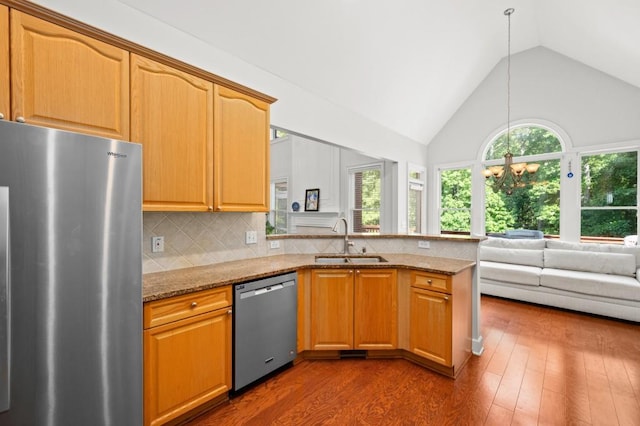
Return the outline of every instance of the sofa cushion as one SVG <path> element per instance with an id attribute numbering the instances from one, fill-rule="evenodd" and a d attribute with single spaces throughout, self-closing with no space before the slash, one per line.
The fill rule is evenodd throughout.
<path id="1" fill-rule="evenodd" d="M 507 263 L 514 264 L 518 264 L 530 266 L 543 267 L 543 250 L 517 249 L 479 246 L 479 259 L 487 261 Z"/>
<path id="2" fill-rule="evenodd" d="M 601 247 L 604 244 L 592 243 L 578 243 L 570 242 L 555 240 L 546 240 L 546 248 L 553 249 L 569 250 L 584 251 L 589 251 L 598 252 L 603 251 Z"/>
<path id="3" fill-rule="evenodd" d="M 568 250 L 548 249 L 544 249 L 544 267 L 606 274 L 622 275 L 627 276 L 634 277 L 636 272 L 636 260 L 634 255 L 630 254 Z"/>
<path id="4" fill-rule="evenodd" d="M 527 266 L 504 263 L 488 261 L 480 261 L 479 274 L 481 279 L 486 279 L 505 282 L 511 282 L 525 285 L 538 286 L 542 268 L 533 266 Z"/>
<path id="5" fill-rule="evenodd" d="M 480 244 L 481 247 L 494 247 L 505 248 L 520 249 L 541 250 L 545 248 L 545 239 L 512 239 L 489 237 Z"/>
<path id="6" fill-rule="evenodd" d="M 616 275 L 596 273 L 549 268 L 544 268 L 541 273 L 540 282 L 541 286 L 585 294 L 620 299 L 640 301 L 640 283 L 635 278 Z"/>
<path id="7" fill-rule="evenodd" d="M 597 243 L 576 243 L 554 240 L 546 240 L 546 248 L 552 249 L 573 250 L 579 251 L 602 252 L 621 253 L 634 255 L 636 258 L 636 263 L 640 268 L 640 246 L 627 246 L 615 244 Z"/>

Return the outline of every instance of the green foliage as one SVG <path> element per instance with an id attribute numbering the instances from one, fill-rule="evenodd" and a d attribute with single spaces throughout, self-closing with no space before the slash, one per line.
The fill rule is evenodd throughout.
<path id="1" fill-rule="evenodd" d="M 380 225 L 380 217 L 381 171 L 378 169 L 362 170 L 362 225 Z"/>
<path id="2" fill-rule="evenodd" d="M 526 184 L 520 188 L 516 188 L 510 196 L 501 191 L 494 193 L 491 189 L 487 188 L 485 201 L 486 207 L 485 227 L 487 232 L 503 232 L 509 229 L 531 229 L 540 230 L 547 234 L 559 234 L 560 160 L 539 161 L 540 167 L 535 175 L 531 176 L 525 173 L 524 180 Z M 556 152 L 561 152 L 562 146 L 555 134 L 543 128 L 526 126 L 512 129 L 510 137 L 509 151 L 516 157 Z M 501 159 L 507 151 L 506 132 L 494 141 L 487 153 L 486 159 Z"/>
<path id="3" fill-rule="evenodd" d="M 585 236 L 617 237 L 622 238 L 628 235 L 636 235 L 637 231 L 636 222 L 637 224 L 636 209 L 630 210 L 583 210 L 581 216 L 581 234 Z"/>
<path id="4" fill-rule="evenodd" d="M 555 134 L 541 127 L 526 126 L 511 128 L 510 137 L 509 150 L 515 157 L 557 152 L 561 152 L 562 148 L 561 144 Z M 502 159 L 507 151 L 507 137 L 506 132 L 501 135 L 492 143 L 487 152 L 485 160 Z"/>
<path id="5" fill-rule="evenodd" d="M 599 207 L 612 206 L 635 206 L 637 202 L 637 151 L 629 152 L 604 154 L 582 157 L 582 207 L 595 206 Z"/>
<path id="6" fill-rule="evenodd" d="M 441 172 L 441 204 L 442 208 L 441 219 L 441 230 L 450 231 L 459 231 L 470 232 L 471 221 L 470 220 L 471 194 L 471 169 L 453 169 L 447 170 Z"/>
<path id="7" fill-rule="evenodd" d="M 583 210 L 581 216 L 581 235 L 586 236 L 619 237 L 637 234 L 637 151 L 603 154 L 582 157 L 582 202 Z M 501 191 L 495 192 L 487 185 L 485 203 L 485 229 L 487 233 L 503 232 L 509 229 L 537 229 L 548 235 L 558 235 L 560 231 L 560 160 L 543 160 L 536 174 L 525 178 L 530 179 L 524 187 L 516 188 L 510 196 Z M 442 199 L 441 230 L 470 231 L 471 177 L 469 169 L 445 170 L 441 173 L 442 189 Z M 520 127 L 512 130 L 509 147 L 515 157 L 557 152 L 561 152 L 561 143 L 553 133 L 538 127 Z M 507 150 L 506 134 L 502 134 L 489 148 L 486 159 L 502 159 Z"/>
<path id="8" fill-rule="evenodd" d="M 612 153 L 588 156 L 582 157 L 582 178 L 581 182 L 582 196 L 582 206 L 587 208 L 581 213 L 581 234 L 589 236 L 623 237 L 627 235 L 637 234 L 637 219 L 636 209 L 610 209 L 606 207 L 635 207 L 637 203 L 637 151 L 632 152 Z M 590 210 L 589 207 L 601 208 L 596 210 Z"/>

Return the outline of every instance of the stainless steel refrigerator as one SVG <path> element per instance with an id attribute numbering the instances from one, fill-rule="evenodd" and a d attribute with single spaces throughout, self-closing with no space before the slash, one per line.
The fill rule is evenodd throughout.
<path id="1" fill-rule="evenodd" d="M 141 145 L 0 120 L 0 425 L 22 426 L 57 425 L 61 426 L 142 425 L 142 366 L 141 227 Z"/>

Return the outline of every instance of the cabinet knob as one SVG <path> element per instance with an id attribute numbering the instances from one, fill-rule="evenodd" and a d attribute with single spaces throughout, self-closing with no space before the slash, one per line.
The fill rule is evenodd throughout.
<path id="1" fill-rule="evenodd" d="M 21 123 L 25 123 L 26 121 L 24 117 L 20 116 L 19 115 L 16 119 L 17 122 Z"/>
<path id="2" fill-rule="evenodd" d="M 356 270 L 356 273 L 359 274 L 360 272 L 360 270 Z"/>
<path id="3" fill-rule="evenodd" d="M 213 210 L 213 206 L 208 206 L 208 211 L 212 212 Z"/>
<path id="4" fill-rule="evenodd" d="M 0 120 L 3 119 L 4 119 L 4 114 L 2 113 L 0 113 Z"/>
<path id="5" fill-rule="evenodd" d="M 445 301 L 449 301 L 449 297 L 447 296 L 445 296 L 444 299 Z"/>
<path id="6" fill-rule="evenodd" d="M 191 306 L 192 309 L 197 307 L 198 303 L 197 305 L 197 302 L 193 301 L 195 302 L 192 302 L 190 306 Z"/>
<path id="7" fill-rule="evenodd" d="M 231 315 L 233 313 L 232 309 L 229 309 L 227 313 L 229 315 Z"/>
<path id="8" fill-rule="evenodd" d="M 430 278 L 429 280 L 428 278 L 427 283 L 431 285 L 432 284 L 432 280 Z"/>

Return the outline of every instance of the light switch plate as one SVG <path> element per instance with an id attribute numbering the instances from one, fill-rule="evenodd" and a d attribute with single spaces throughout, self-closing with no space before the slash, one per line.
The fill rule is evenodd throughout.
<path id="1" fill-rule="evenodd" d="M 278 240 L 274 241 L 270 241 L 270 248 L 272 249 L 276 249 L 280 248 L 280 241 L 276 241 Z"/>
<path id="2" fill-rule="evenodd" d="M 430 248 L 430 242 L 428 241 L 419 241 L 418 243 L 418 247 L 421 248 L 426 249 Z"/>
<path id="3" fill-rule="evenodd" d="M 257 231 L 247 231 L 245 235 L 245 243 L 248 244 L 256 244 L 257 242 Z"/>

